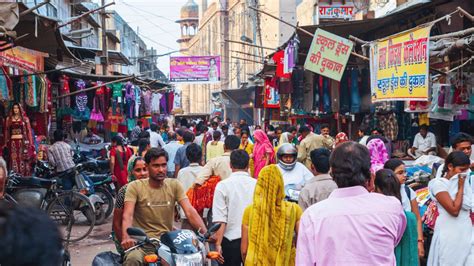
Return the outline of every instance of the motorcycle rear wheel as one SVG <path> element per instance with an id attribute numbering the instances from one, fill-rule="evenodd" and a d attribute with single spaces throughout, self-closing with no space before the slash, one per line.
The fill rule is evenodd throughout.
<path id="1" fill-rule="evenodd" d="M 114 207 L 114 199 L 112 194 L 106 189 L 102 187 L 95 187 L 95 194 L 99 196 L 104 202 L 102 205 L 103 210 L 104 208 L 105 215 L 105 219 L 106 219 L 112 214 Z"/>
<path id="2" fill-rule="evenodd" d="M 95 223 L 96 216 L 94 211 L 94 207 L 88 198 L 79 192 L 71 191 L 66 191 L 48 202 L 46 210 L 51 219 L 56 222 L 61 233 L 63 241 L 70 242 L 74 242 L 79 241 L 87 237 L 93 230 Z"/>

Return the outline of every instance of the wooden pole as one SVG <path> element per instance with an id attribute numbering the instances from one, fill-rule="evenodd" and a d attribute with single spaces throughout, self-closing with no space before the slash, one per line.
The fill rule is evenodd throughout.
<path id="1" fill-rule="evenodd" d="M 135 78 L 135 76 L 134 75 L 113 81 L 103 83 L 99 85 L 94 86 L 89 88 L 87 88 L 66 94 L 55 97 L 54 99 L 57 99 L 66 97 L 81 93 L 89 91 L 94 90 L 103 86 L 109 85 L 115 83 L 127 81 Z"/>
<path id="2" fill-rule="evenodd" d="M 266 12 L 250 6 L 248 7 L 258 12 L 260 12 L 273 18 L 295 29 L 299 30 L 308 35 L 312 37 L 314 37 L 314 34 L 302 28 L 291 24 L 281 19 Z M 351 54 L 364 60 L 369 61 L 369 58 L 351 51 Z"/>

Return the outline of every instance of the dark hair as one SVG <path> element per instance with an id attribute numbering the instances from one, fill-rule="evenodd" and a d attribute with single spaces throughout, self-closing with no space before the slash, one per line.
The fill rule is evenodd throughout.
<path id="1" fill-rule="evenodd" d="M 377 131 L 378 132 L 382 135 L 384 134 L 383 130 L 379 128 L 376 127 L 372 129 L 371 132 L 372 134 L 373 131 Z"/>
<path id="2" fill-rule="evenodd" d="M 150 138 L 150 132 L 149 132 L 145 130 L 144 130 L 140 132 L 138 136 L 139 139 L 144 138 Z"/>
<path id="3" fill-rule="evenodd" d="M 445 160 L 442 175 L 443 177 L 448 171 L 448 165 L 451 164 L 455 167 L 461 166 L 470 165 L 470 158 L 462 152 L 460 151 L 452 151 Z"/>
<path id="4" fill-rule="evenodd" d="M 2 265 L 27 265 L 50 266 L 61 264 L 61 257 L 62 244 L 61 235 L 56 225 L 45 212 L 40 209 L 22 206 L 21 207 L 0 202 L 0 261 Z"/>
<path id="5" fill-rule="evenodd" d="M 345 142 L 336 147 L 332 153 L 329 160 L 331 169 L 331 175 L 339 188 L 358 186 L 365 186 L 371 177 L 370 170 L 370 154 L 367 148 L 360 144 L 350 141 L 349 142 Z"/>
<path id="6" fill-rule="evenodd" d="M 59 141 L 63 141 L 64 139 L 64 132 L 60 129 L 58 129 L 54 131 L 53 136 L 54 136 L 54 140 L 55 142 Z"/>
<path id="7" fill-rule="evenodd" d="M 246 137 L 249 137 L 249 132 L 245 130 L 242 130 L 241 133 L 241 138 L 244 134 L 248 136 Z"/>
<path id="8" fill-rule="evenodd" d="M 213 140 L 216 141 L 220 140 L 222 133 L 220 131 L 216 130 L 213 132 Z"/>
<path id="9" fill-rule="evenodd" d="M 402 160 L 398 159 L 394 158 L 396 159 L 389 159 L 389 160 L 385 162 L 384 167 L 385 169 L 389 169 L 393 171 L 395 171 L 395 169 L 402 165 L 404 165 L 404 162 Z"/>
<path id="10" fill-rule="evenodd" d="M 369 135 L 369 132 L 366 131 L 368 131 L 368 127 L 366 126 L 360 126 L 358 130 L 362 132 L 363 132 L 364 135 Z"/>
<path id="11" fill-rule="evenodd" d="M 158 159 L 160 157 L 164 156 L 167 162 L 168 162 L 169 156 L 168 158 L 168 154 L 164 149 L 160 148 L 152 148 L 146 153 L 145 157 L 145 161 L 148 165 L 152 160 Z"/>
<path id="12" fill-rule="evenodd" d="M 194 135 L 193 133 L 189 131 L 185 131 L 183 134 L 183 139 L 185 143 L 192 142 L 194 139 Z"/>
<path id="13" fill-rule="evenodd" d="M 314 150 L 310 152 L 310 157 L 313 165 L 317 172 L 321 173 L 325 173 L 324 174 L 329 172 L 329 159 L 331 154 L 329 150 L 324 148 L 320 148 Z"/>
<path id="14" fill-rule="evenodd" d="M 158 129 L 159 128 L 157 124 L 153 123 L 150 125 L 150 129 L 152 132 L 156 132 Z"/>
<path id="15" fill-rule="evenodd" d="M 300 133 L 304 133 L 309 132 L 311 131 L 309 127 L 304 125 L 300 127 L 299 132 Z"/>
<path id="16" fill-rule="evenodd" d="M 146 138 L 142 138 L 138 140 L 138 155 L 141 155 L 150 144 L 150 140 Z"/>
<path id="17" fill-rule="evenodd" d="M 144 123 L 140 120 L 138 120 L 136 124 L 138 126 L 140 126 Z"/>
<path id="18" fill-rule="evenodd" d="M 249 156 L 247 152 L 243 150 L 233 150 L 230 156 L 230 163 L 232 167 L 232 168 L 241 170 L 243 169 L 247 169 L 249 164 Z"/>
<path id="19" fill-rule="evenodd" d="M 282 131 L 284 130 L 280 127 L 276 127 L 275 129 L 275 133 L 277 131 Z"/>
<path id="20" fill-rule="evenodd" d="M 176 140 L 176 133 L 174 132 L 168 132 L 168 139 L 169 141 Z"/>
<path id="21" fill-rule="evenodd" d="M 112 138 L 112 142 L 114 142 L 118 145 L 123 146 L 124 141 L 122 137 L 117 135 Z"/>
<path id="22" fill-rule="evenodd" d="M 194 143 L 193 143 L 186 147 L 186 156 L 190 163 L 198 163 L 201 161 L 202 157 L 202 150 L 200 146 Z"/>
<path id="23" fill-rule="evenodd" d="M 227 130 L 229 129 L 228 125 L 224 125 L 220 128 L 224 131 L 225 130 Z"/>
<path id="24" fill-rule="evenodd" d="M 321 124 L 320 128 L 321 130 L 325 128 L 326 128 L 330 129 L 329 124 L 323 123 L 325 124 Z"/>
<path id="25" fill-rule="evenodd" d="M 224 148 L 228 150 L 233 150 L 231 151 L 238 149 L 240 145 L 240 140 L 237 136 L 233 135 L 229 135 L 225 140 L 224 144 Z"/>
<path id="26" fill-rule="evenodd" d="M 269 131 L 275 131 L 275 129 L 273 125 L 269 125 L 268 128 Z"/>
<path id="27" fill-rule="evenodd" d="M 211 123 L 212 128 L 214 126 L 218 126 L 218 122 L 214 121 L 212 122 Z"/>
<path id="28" fill-rule="evenodd" d="M 419 130 L 423 130 L 428 131 L 428 126 L 425 124 L 419 126 Z"/>
<path id="29" fill-rule="evenodd" d="M 468 134 L 461 132 L 455 135 L 451 138 L 451 146 L 455 149 L 458 144 L 464 142 L 470 142 L 472 146 L 473 141 L 472 137 Z"/>
<path id="30" fill-rule="evenodd" d="M 401 185 L 395 174 L 392 170 L 388 169 L 380 169 L 380 170 L 376 172 L 375 181 L 374 180 L 375 186 L 375 187 L 379 189 L 381 193 L 387 196 L 392 196 L 396 197 L 401 203 L 401 194 L 400 189 Z"/>
<path id="31" fill-rule="evenodd" d="M 185 131 L 182 129 L 180 128 L 176 130 L 176 134 L 182 137 L 183 137 Z"/>
<path id="32" fill-rule="evenodd" d="M 137 156 L 132 162 L 132 170 L 134 169 L 138 161 L 145 161 L 143 157 L 141 156 Z"/>
<path id="33" fill-rule="evenodd" d="M 287 130 L 287 132 L 291 132 L 290 133 L 294 131 L 297 131 L 297 128 L 293 126 L 289 127 Z"/>

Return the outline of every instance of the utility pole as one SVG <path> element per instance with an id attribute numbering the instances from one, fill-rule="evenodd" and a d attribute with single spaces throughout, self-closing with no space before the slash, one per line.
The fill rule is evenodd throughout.
<path id="1" fill-rule="evenodd" d="M 102 37 L 102 58 L 101 56 L 102 74 L 107 76 L 108 72 L 108 56 L 107 39 L 106 30 L 107 32 L 106 26 L 106 22 L 107 14 L 105 9 L 102 9 L 101 13 L 101 17 Z M 101 0 L 101 5 L 105 7 L 105 0 Z"/>

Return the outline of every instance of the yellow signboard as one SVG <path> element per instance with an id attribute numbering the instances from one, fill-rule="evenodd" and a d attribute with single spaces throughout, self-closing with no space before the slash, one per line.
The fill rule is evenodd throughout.
<path id="1" fill-rule="evenodd" d="M 340 81 L 351 53 L 354 44 L 351 41 L 331 33 L 318 28 L 315 33 L 312 41 L 311 46 L 304 65 L 304 68 L 311 71 L 335 80 Z"/>
<path id="2" fill-rule="evenodd" d="M 415 28 L 411 30 L 379 40 L 372 42 L 370 48 L 370 54 L 371 90 L 372 102 L 400 100 L 428 101 L 429 75 L 429 38 L 431 25 L 423 27 Z"/>

